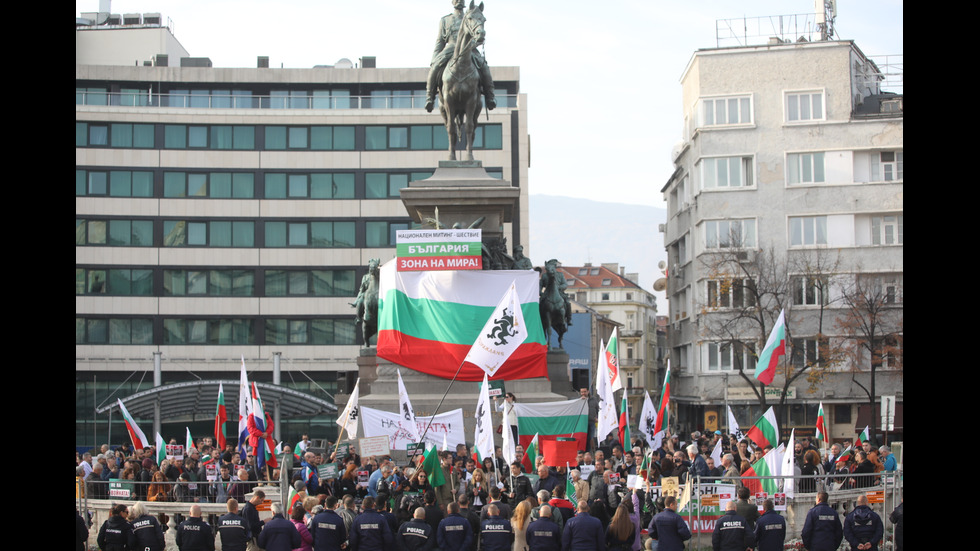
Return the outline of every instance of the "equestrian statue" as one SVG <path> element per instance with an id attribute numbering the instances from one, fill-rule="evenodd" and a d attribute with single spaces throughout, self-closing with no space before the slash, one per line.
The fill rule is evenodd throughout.
<path id="1" fill-rule="evenodd" d="M 351 304 L 356 310 L 355 323 L 360 326 L 365 347 L 370 347 L 370 338 L 376 335 L 378 331 L 378 306 L 380 263 L 380 259 L 370 259 L 368 267 L 368 273 L 363 276 L 355 303 Z"/>

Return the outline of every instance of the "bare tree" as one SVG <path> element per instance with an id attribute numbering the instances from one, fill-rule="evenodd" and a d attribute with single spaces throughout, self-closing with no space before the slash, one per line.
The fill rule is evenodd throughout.
<path id="1" fill-rule="evenodd" d="M 856 274 L 852 284 L 842 292 L 842 301 L 846 310 L 836 323 L 837 327 L 846 338 L 849 344 L 851 360 L 851 381 L 867 395 L 869 410 L 873 414 L 877 396 L 876 379 L 880 369 L 896 369 L 901 373 L 903 366 L 903 338 L 904 310 L 902 306 L 902 275 Z M 872 442 L 877 442 L 875 425 L 871 422 L 870 437 Z"/>

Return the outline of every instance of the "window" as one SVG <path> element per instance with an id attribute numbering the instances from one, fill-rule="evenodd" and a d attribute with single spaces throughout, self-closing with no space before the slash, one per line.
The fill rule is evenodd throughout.
<path id="1" fill-rule="evenodd" d="M 355 325 L 353 319 L 267 319 L 265 323 L 265 344 L 272 345 L 300 344 L 321 345 L 346 345 L 355 344 Z"/>
<path id="2" fill-rule="evenodd" d="M 823 152 L 818 152 L 814 153 L 800 153 L 787 155 L 787 183 L 791 185 L 796 184 L 821 183 L 825 182 L 825 157 Z"/>
<path id="3" fill-rule="evenodd" d="M 707 304 L 709 308 L 741 308 L 755 305 L 754 281 L 737 278 L 733 279 L 712 280 L 706 281 L 707 291 Z"/>
<path id="4" fill-rule="evenodd" d="M 148 269 L 126 269 L 76 268 L 76 295 L 144 296 L 153 296 L 153 278 L 152 271 Z"/>
<path id="5" fill-rule="evenodd" d="M 369 199 L 396 197 L 400 197 L 400 190 L 408 185 L 411 177 L 409 174 L 387 173 L 367 173 L 365 176 L 365 197 Z"/>
<path id="6" fill-rule="evenodd" d="M 409 229 L 409 222 L 397 223 L 382 221 L 366 221 L 366 247 L 392 247 L 396 245 L 396 232 L 399 230 L 405 230 Z"/>
<path id="7" fill-rule="evenodd" d="M 185 197 L 202 198 L 254 198 L 254 175 L 250 173 L 200 173 L 164 172 L 164 197 L 173 198 Z"/>
<path id="8" fill-rule="evenodd" d="M 796 276 L 791 279 L 791 288 L 794 305 L 805 305 L 812 306 L 829 304 L 830 289 L 829 280 L 826 276 L 812 277 L 814 276 Z"/>
<path id="9" fill-rule="evenodd" d="M 270 221 L 265 223 L 265 247 L 353 247 L 355 240 L 355 222 L 320 221 L 310 222 L 302 222 Z"/>
<path id="10" fill-rule="evenodd" d="M 76 344 L 102 344 L 143 345 L 153 344 L 153 335 L 152 320 L 136 318 L 76 318 Z"/>
<path id="11" fill-rule="evenodd" d="M 110 125 L 111 147 L 116 148 L 150 148 L 154 147 L 154 126 L 150 124 L 124 124 L 120 123 Z"/>
<path id="12" fill-rule="evenodd" d="M 791 361 L 794 366 L 798 368 L 820 365 L 823 357 L 826 353 L 828 342 L 826 338 L 819 340 L 816 338 L 811 337 L 809 338 L 798 338 L 792 339 L 792 346 Z"/>
<path id="13" fill-rule="evenodd" d="M 725 341 L 727 342 L 709 342 L 705 344 L 703 363 L 706 371 L 716 371 L 745 370 L 751 371 L 755 369 L 755 360 L 754 345 L 749 343 Z"/>
<path id="14" fill-rule="evenodd" d="M 149 220 L 132 220 L 116 219 L 104 220 L 76 219 L 76 245 L 120 246 L 139 247 L 153 247 L 153 222 Z"/>
<path id="15" fill-rule="evenodd" d="M 164 125 L 164 149 L 180 149 L 251 150 L 255 149 L 255 126 L 238 126 L 218 125 L 214 126 L 196 125 Z"/>
<path id="16" fill-rule="evenodd" d="M 860 275 L 860 288 L 864 293 L 869 294 L 873 300 L 886 304 L 901 304 L 904 300 L 903 293 L 904 295 L 903 274 L 877 274 L 873 275 Z"/>
<path id="17" fill-rule="evenodd" d="M 871 237 L 872 244 L 877 246 L 888 245 L 898 245 L 903 244 L 904 238 L 904 223 L 902 214 L 895 215 L 873 216 L 871 219 Z"/>
<path id="18" fill-rule="evenodd" d="M 354 198 L 354 173 L 266 173 L 265 178 L 265 197 L 271 199 L 285 199 L 290 198 L 311 199 Z"/>
<path id="19" fill-rule="evenodd" d="M 753 178 L 752 157 L 723 157 L 721 158 L 705 158 L 700 161 L 700 169 L 703 189 L 751 187 L 754 185 Z"/>
<path id="20" fill-rule="evenodd" d="M 786 94 L 786 120 L 789 122 L 802 122 L 824 120 L 823 91 L 807 91 L 805 92 L 796 92 Z"/>
<path id="21" fill-rule="evenodd" d="M 803 246 L 810 246 L 827 245 L 827 216 L 811 216 L 809 217 L 792 217 L 789 219 L 790 231 L 790 245 L 798 247 Z"/>
<path id="22" fill-rule="evenodd" d="M 254 272 L 246 270 L 164 270 L 164 295 L 169 296 L 254 296 Z"/>
<path id="23" fill-rule="evenodd" d="M 333 297 L 337 296 L 348 297 L 356 296 L 355 273 L 353 269 L 347 270 L 340 269 L 336 270 L 265 270 L 265 296 L 326 296 Z"/>
<path id="24" fill-rule="evenodd" d="M 701 116 L 704 126 L 712 126 L 748 124 L 752 124 L 751 101 L 751 96 L 737 96 L 733 97 L 727 97 L 703 99 Z"/>
<path id="25" fill-rule="evenodd" d="M 249 319 L 163 319 L 163 344 L 168 345 L 249 345 L 254 344 L 254 321 Z"/>
<path id="26" fill-rule="evenodd" d="M 903 151 L 882 151 L 871 154 L 871 180 L 876 182 L 883 181 L 898 181 L 903 180 Z"/>
<path id="27" fill-rule="evenodd" d="M 245 248 L 254 246 L 254 222 L 249 221 L 166 220 L 163 223 L 165 247 L 199 246 L 204 247 L 226 247 Z"/>
<path id="28" fill-rule="evenodd" d="M 756 220 L 720 220 L 718 221 L 708 221 L 704 222 L 705 244 L 706 249 L 752 247 L 756 247 Z"/>

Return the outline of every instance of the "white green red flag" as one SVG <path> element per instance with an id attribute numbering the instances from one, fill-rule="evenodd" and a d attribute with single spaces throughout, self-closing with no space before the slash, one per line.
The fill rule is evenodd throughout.
<path id="1" fill-rule="evenodd" d="M 815 438 L 822 442 L 826 443 L 828 439 L 828 433 L 823 405 L 821 401 L 817 414 Z"/>
<path id="2" fill-rule="evenodd" d="M 155 454 L 156 464 L 159 466 L 166 457 L 166 445 L 162 436 L 157 432 L 155 440 L 156 446 Z"/>
<path id="3" fill-rule="evenodd" d="M 870 433 L 869 426 L 866 426 L 864 430 L 857 436 L 857 442 L 859 445 L 863 445 L 863 443 L 868 442 L 870 438 Z"/>
<path id="4" fill-rule="evenodd" d="M 742 475 L 741 482 L 748 488 L 753 495 L 762 492 L 772 495 L 778 491 L 778 482 L 776 478 L 767 478 L 753 479 L 747 477 L 775 477 L 780 475 L 780 466 L 778 462 L 778 455 L 777 448 L 773 447 L 765 456 L 754 463 Z"/>
<path id="5" fill-rule="evenodd" d="M 613 328 L 612 333 L 608 342 L 603 350 L 601 366 L 608 370 L 610 384 L 613 391 L 619 390 L 623 389 L 622 379 L 620 375 L 620 366 L 618 360 L 618 333 L 617 328 Z"/>
<path id="6" fill-rule="evenodd" d="M 578 449 L 587 449 L 586 442 L 588 427 L 588 408 L 583 406 L 583 400 L 577 398 L 572 400 L 540 403 L 515 403 L 514 406 L 518 421 L 519 444 L 526 449 L 530 441 L 537 436 L 541 441 L 548 440 L 556 440 L 560 437 L 567 437 L 574 438 L 577 442 Z"/>
<path id="7" fill-rule="evenodd" d="M 464 360 L 496 309 L 500 299 L 514 283 L 527 337 L 494 372 L 494 379 L 512 380 L 547 376 L 547 349 L 539 311 L 539 280 L 537 272 L 520 270 L 397 271 L 393 261 L 382 266 L 380 273 L 379 307 L 378 356 L 410 369 L 451 380 L 459 369 L 458 381 L 482 382 L 484 370 Z M 511 331 L 503 320 L 495 329 L 498 333 Z"/>
<path id="8" fill-rule="evenodd" d="M 539 446 L 539 434 L 536 433 L 524 448 L 524 454 L 520 459 L 523 471 L 527 473 L 533 472 L 534 464 L 538 455 L 540 455 Z"/>
<path id="9" fill-rule="evenodd" d="M 667 420 L 670 392 L 670 369 L 669 360 L 664 380 L 660 402 L 659 409 L 657 413 L 655 432 L 659 432 L 668 427 Z"/>
<path id="10" fill-rule="evenodd" d="M 227 438 L 226 427 L 227 419 L 227 412 L 224 399 L 223 384 L 219 382 L 219 389 L 216 409 L 214 433 L 217 451 L 221 452 L 225 449 Z"/>
<path id="11" fill-rule="evenodd" d="M 349 397 L 346 405 L 341 413 L 338 417 L 338 426 L 341 427 L 341 432 L 347 434 L 350 439 L 356 438 L 358 433 L 358 420 L 360 413 L 358 406 L 359 396 L 359 377 L 354 388 Z"/>
<path id="12" fill-rule="evenodd" d="M 189 453 L 192 448 L 196 449 L 193 438 L 189 429 L 189 427 L 185 427 L 186 431 L 185 448 L 186 453 Z"/>
<path id="13" fill-rule="evenodd" d="M 140 450 L 146 447 L 150 447 L 146 437 L 126 408 L 121 400 L 117 398 L 119 408 L 124 420 L 127 431 L 133 444 L 135 450 Z"/>
<path id="14" fill-rule="evenodd" d="M 632 448 L 630 431 L 629 430 L 629 421 L 628 402 L 625 390 L 622 396 L 619 420 L 619 439 L 623 449 L 628 450 Z"/>
<path id="15" fill-rule="evenodd" d="M 772 406 L 765 413 L 746 434 L 746 437 L 753 441 L 758 447 L 763 448 L 767 446 L 771 446 L 775 448 L 778 444 L 778 425 Z"/>
<path id="16" fill-rule="evenodd" d="M 515 281 L 509 287 L 489 317 L 463 361 L 477 366 L 489 377 L 494 377 L 503 365 L 528 337 L 528 329 L 526 325 Z"/>
<path id="17" fill-rule="evenodd" d="M 758 358 L 754 375 L 756 379 L 766 385 L 771 384 L 774 378 L 777 366 L 780 356 L 784 356 L 786 352 L 786 335 L 784 311 L 781 311 L 769 336 L 765 346 Z"/>

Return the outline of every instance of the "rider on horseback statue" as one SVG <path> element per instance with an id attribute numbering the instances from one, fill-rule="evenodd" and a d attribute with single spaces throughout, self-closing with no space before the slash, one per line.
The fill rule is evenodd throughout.
<path id="1" fill-rule="evenodd" d="M 443 72 L 454 53 L 458 34 L 463 21 L 465 0 L 451 0 L 454 7 L 453 13 L 442 17 L 439 23 L 439 31 L 427 81 L 427 94 L 425 108 L 427 112 L 432 112 L 436 95 L 443 79 Z M 486 110 L 493 110 L 496 106 L 492 77 L 488 66 L 485 60 L 478 50 L 474 49 L 472 53 L 472 60 L 480 75 L 480 88 L 485 97 Z"/>

